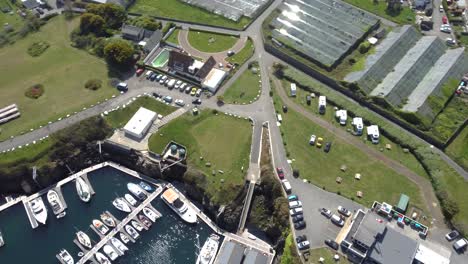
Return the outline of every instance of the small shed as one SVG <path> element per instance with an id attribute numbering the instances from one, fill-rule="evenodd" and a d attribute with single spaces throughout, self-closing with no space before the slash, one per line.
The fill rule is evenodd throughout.
<path id="1" fill-rule="evenodd" d="M 401 194 L 399 201 L 396 207 L 395 206 L 395 210 L 403 214 L 406 212 L 408 205 L 409 201 L 409 197 L 407 195 L 403 194 Z"/>

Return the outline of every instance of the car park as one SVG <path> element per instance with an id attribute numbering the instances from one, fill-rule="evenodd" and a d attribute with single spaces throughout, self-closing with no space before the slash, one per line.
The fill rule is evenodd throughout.
<path id="1" fill-rule="evenodd" d="M 325 145 L 324 150 L 324 152 L 328 153 L 330 151 L 332 143 L 331 142 L 327 142 Z"/>
<path id="2" fill-rule="evenodd" d="M 289 208 L 292 209 L 300 207 L 302 207 L 302 202 L 300 201 L 293 201 L 289 202 Z"/>
<path id="3" fill-rule="evenodd" d="M 459 232 L 455 230 L 452 230 L 452 231 L 446 234 L 445 237 L 448 241 L 452 241 L 459 237 Z"/>
<path id="4" fill-rule="evenodd" d="M 343 225 L 344 227 L 344 221 L 340 216 L 333 214 L 330 219 L 331 219 L 331 222 L 338 226 L 342 227 Z"/>
<path id="5" fill-rule="evenodd" d="M 339 246 L 338 243 L 330 239 L 327 239 L 323 242 L 331 248 L 335 250 L 338 250 Z"/>
<path id="6" fill-rule="evenodd" d="M 187 85 L 187 87 L 185 89 L 185 93 L 188 94 L 191 92 L 192 88 L 191 86 Z"/>
<path id="7" fill-rule="evenodd" d="M 300 235 L 296 237 L 296 242 L 299 243 L 303 241 L 306 241 L 307 240 L 307 236 L 305 235 Z"/>
<path id="8" fill-rule="evenodd" d="M 196 92 L 196 96 L 199 97 L 201 96 L 202 90 L 203 89 L 198 89 Z"/>
<path id="9" fill-rule="evenodd" d="M 168 103 L 172 103 L 173 100 L 171 96 L 165 96 L 163 99 L 164 101 Z"/>
<path id="10" fill-rule="evenodd" d="M 193 87 L 190 93 L 191 96 L 195 96 L 196 92 L 197 92 L 197 88 L 195 87 Z"/>
<path id="11" fill-rule="evenodd" d="M 316 141 L 316 135 L 311 135 L 311 137 L 309 141 L 310 146 L 311 145 L 314 145 Z"/>
<path id="12" fill-rule="evenodd" d="M 296 208 L 294 209 L 290 209 L 290 214 L 291 216 L 295 216 L 299 214 L 303 214 L 303 209 L 301 208 Z"/>
<path id="13" fill-rule="evenodd" d="M 303 221 L 304 219 L 303 215 L 300 214 L 300 215 L 293 216 L 292 219 L 293 223 L 300 222 L 298 221 Z"/>
<path id="14" fill-rule="evenodd" d="M 282 168 L 279 167 L 276 169 L 278 176 L 281 180 L 284 179 L 284 172 Z"/>
<path id="15" fill-rule="evenodd" d="M 297 244 L 298 249 L 301 250 L 309 249 L 310 247 L 310 242 L 306 240 L 307 241 L 303 241 Z"/>
<path id="16" fill-rule="evenodd" d="M 201 99 L 197 98 L 198 99 L 194 99 L 192 102 L 192 104 L 200 105 L 202 103 Z"/>
<path id="17" fill-rule="evenodd" d="M 323 138 L 322 137 L 318 137 L 316 144 L 317 147 L 320 148 L 322 147 L 323 142 Z"/>
<path id="18" fill-rule="evenodd" d="M 307 226 L 306 225 L 305 221 L 300 221 L 296 223 L 294 223 L 294 226 L 296 230 L 303 229 Z"/>
<path id="19" fill-rule="evenodd" d="M 176 99 L 175 102 L 175 104 L 181 107 L 183 107 L 185 105 L 184 101 L 180 99 Z"/>
<path id="20" fill-rule="evenodd" d="M 296 195 L 289 195 L 288 198 L 289 201 L 297 201 L 298 200 L 298 196 Z"/>
<path id="21" fill-rule="evenodd" d="M 331 211 L 325 208 L 321 208 L 320 211 L 321 214 L 328 218 L 330 218 L 332 215 Z"/>
<path id="22" fill-rule="evenodd" d="M 168 78 L 166 75 L 163 75 L 160 80 L 159 82 L 160 84 L 164 84 L 165 82 Z"/>
<path id="23" fill-rule="evenodd" d="M 337 211 L 344 216 L 347 217 L 351 216 L 351 212 L 342 206 L 338 206 Z"/>

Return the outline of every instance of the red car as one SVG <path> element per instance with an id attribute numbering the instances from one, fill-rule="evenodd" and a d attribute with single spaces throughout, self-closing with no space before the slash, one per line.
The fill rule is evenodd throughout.
<path id="1" fill-rule="evenodd" d="M 448 22 L 448 18 L 445 16 L 443 16 L 442 19 L 443 24 L 447 24 Z"/>
<path id="2" fill-rule="evenodd" d="M 144 72 L 144 69 L 142 68 L 140 68 L 136 70 L 136 75 L 139 76 Z"/>
<path id="3" fill-rule="evenodd" d="M 284 179 L 284 172 L 282 168 L 278 168 L 276 169 L 277 171 L 278 176 L 280 179 Z"/>

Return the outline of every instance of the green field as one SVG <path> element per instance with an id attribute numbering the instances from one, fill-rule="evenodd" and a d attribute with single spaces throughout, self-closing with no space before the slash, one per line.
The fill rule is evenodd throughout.
<path id="1" fill-rule="evenodd" d="M 41 141 L 37 141 L 36 144 L 30 143 L 30 146 L 22 146 L 21 150 L 18 148 L 11 152 L 5 153 L 0 153 L 0 166 L 8 166 L 14 164 L 25 163 L 29 163 L 35 161 L 40 158 L 48 159 L 49 151 L 56 141 L 50 137 Z M 38 161 L 34 164 L 39 166 Z"/>
<path id="2" fill-rule="evenodd" d="M 233 64 L 243 65 L 254 53 L 255 49 L 254 44 L 251 38 L 249 37 L 244 47 L 237 53 L 230 57 L 226 58 L 227 61 Z"/>
<path id="3" fill-rule="evenodd" d="M 202 52 L 215 53 L 220 52 L 227 51 L 236 44 L 235 43 L 240 39 L 239 38 L 231 35 L 219 34 L 212 32 L 190 30 L 188 34 L 188 40 L 191 46 L 196 49 Z"/>
<path id="4" fill-rule="evenodd" d="M 460 165 L 466 170 L 468 170 L 468 127 L 465 127 L 463 130 L 457 137 L 448 147 L 446 150 L 447 154 L 450 156 Z"/>
<path id="5" fill-rule="evenodd" d="M 337 138 L 333 134 L 294 111 L 290 110 L 286 113 L 282 113 L 283 121 L 280 127 L 289 159 L 293 160 L 292 167 L 299 170 L 301 178 L 308 179 L 315 185 L 329 191 L 339 193 L 346 197 L 354 199 L 365 206 L 369 206 L 375 201 L 383 201 L 393 204 L 397 203 L 401 193 L 409 194 L 412 205 L 427 211 L 418 187 L 404 176 L 396 173 L 381 162 L 370 158 L 361 150 Z M 324 138 L 324 142 L 332 142 L 332 147 L 330 153 L 325 153 L 323 149 L 308 145 L 309 138 L 313 134 Z M 282 101 L 275 94 L 274 99 L 276 111 L 281 111 Z M 363 198 L 356 198 L 356 191 L 363 191 Z M 355 173 L 361 173 L 361 180 L 354 180 Z M 341 185 L 336 182 L 337 176 L 342 178 Z M 345 164 L 347 168 L 345 172 L 339 169 Z"/>
<path id="6" fill-rule="evenodd" d="M 203 172 L 207 175 L 207 185 L 206 190 L 216 202 L 225 203 L 233 199 L 237 192 L 227 194 L 222 192 L 222 186 L 234 184 L 236 185 L 244 183 L 244 177 L 249 165 L 249 157 L 251 141 L 251 125 L 249 121 L 228 116 L 221 113 L 216 115 L 211 112 L 203 111 L 197 116 L 187 114 L 172 121 L 150 137 L 149 144 L 150 150 L 157 153 L 161 153 L 165 146 L 172 140 L 184 145 L 187 147 L 188 164 L 192 165 Z M 211 167 L 206 166 L 207 162 L 211 163 Z M 216 171 L 216 175 L 212 175 L 212 171 Z M 223 170 L 223 174 L 219 173 L 218 170 Z M 224 179 L 224 183 L 221 183 L 221 179 Z"/>
<path id="7" fill-rule="evenodd" d="M 177 0 L 136 0 L 135 4 L 132 4 L 128 10 L 129 12 L 138 13 L 167 18 L 170 18 L 184 21 L 224 27 L 236 29 L 242 29 L 249 24 L 250 20 L 249 18 L 243 17 L 237 22 L 233 21 L 200 8 L 194 7 Z"/>
<path id="8" fill-rule="evenodd" d="M 150 97 L 144 96 L 137 99 L 132 103 L 124 108 L 121 108 L 108 114 L 105 118 L 109 125 L 114 128 L 120 128 L 124 126 L 141 106 L 145 108 L 153 111 L 164 116 L 165 116 L 173 112 L 176 108 L 158 101 Z"/>
<path id="9" fill-rule="evenodd" d="M 82 109 L 112 96 L 118 92 L 108 85 L 108 69 L 105 62 L 83 51 L 71 47 L 69 38 L 71 31 L 77 27 L 80 20 L 66 21 L 62 15 L 52 19 L 36 33 L 29 34 L 26 38 L 19 40 L 13 45 L 0 49 L 0 78 L 2 82 L 0 89 L 0 108 L 13 103 L 17 104 L 21 113 L 21 117 L 1 126 L 0 140 L 25 132 L 32 128 L 36 128 L 58 118 Z M 51 45 L 40 57 L 31 57 L 27 52 L 28 47 L 33 43 L 38 41 L 46 41 Z M 27 88 L 35 84 L 43 84 L 46 92 L 38 99 L 27 98 L 24 94 Z M 84 88 L 85 82 L 90 79 L 101 79 L 104 86 L 95 92 Z"/>
<path id="10" fill-rule="evenodd" d="M 180 28 L 176 28 L 166 40 L 166 42 L 170 42 L 171 43 L 179 45 L 177 44 L 179 44 L 178 37 L 180 30 Z"/>
<path id="11" fill-rule="evenodd" d="M 10 0 L 0 0 L 0 25 L 2 25 L 2 32 L 3 30 L 3 26 L 7 23 L 11 26 L 13 27 L 14 31 L 18 31 L 24 23 L 24 21 L 16 12 L 18 9 L 15 5 L 10 2 Z M 4 8 L 11 9 L 13 13 L 6 13 L 2 12 L 3 7 Z"/>
<path id="12" fill-rule="evenodd" d="M 254 66 L 258 71 L 257 73 L 253 73 L 251 69 L 246 69 L 234 82 L 226 91 L 223 95 L 225 103 L 230 103 L 239 104 L 248 103 L 253 101 L 260 91 L 261 89 L 259 81 L 260 81 L 260 71 L 258 67 Z"/>
<path id="13" fill-rule="evenodd" d="M 334 251 L 327 247 L 322 248 L 311 249 L 310 251 L 310 255 L 309 260 L 305 263 L 319 263 L 318 261 L 321 257 L 324 258 L 324 262 L 321 263 L 325 264 L 348 264 L 352 263 L 348 261 L 343 255 L 339 254 L 340 256 L 340 260 L 336 261 L 334 260 L 334 256 L 336 253 L 336 251 Z"/>
<path id="14" fill-rule="evenodd" d="M 343 0 L 346 2 L 375 14 L 379 16 L 387 19 L 399 24 L 413 24 L 415 20 L 415 15 L 413 11 L 408 7 L 404 7 L 400 12 L 394 12 L 387 10 L 387 4 L 385 1 L 363 0 Z"/>

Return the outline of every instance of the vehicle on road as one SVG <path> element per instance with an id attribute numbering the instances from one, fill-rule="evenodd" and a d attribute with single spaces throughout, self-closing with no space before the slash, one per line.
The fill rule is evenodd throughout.
<path id="1" fill-rule="evenodd" d="M 185 106 L 185 104 L 183 100 L 181 99 L 176 99 L 175 102 L 175 104 L 181 107 Z"/>
<path id="2" fill-rule="evenodd" d="M 284 172 L 283 168 L 279 167 L 276 169 L 279 179 L 282 179 L 280 180 L 284 179 L 285 175 L 284 177 Z"/>
<path id="3" fill-rule="evenodd" d="M 446 234 L 445 237 L 448 241 L 452 241 L 457 238 L 459 237 L 459 232 L 455 230 L 452 230 L 452 231 Z"/>
<path id="4" fill-rule="evenodd" d="M 321 148 L 323 143 L 323 138 L 322 137 L 318 137 L 316 144 L 316 147 Z"/>
<path id="5" fill-rule="evenodd" d="M 289 201 L 297 201 L 298 200 L 298 196 L 296 195 L 289 195 L 288 198 Z"/>
<path id="6" fill-rule="evenodd" d="M 292 188 L 288 180 L 284 179 L 282 181 L 281 179 L 283 187 L 286 193 L 289 194 L 291 193 L 292 189 Z"/>
<path id="7" fill-rule="evenodd" d="M 334 241 L 330 239 L 327 239 L 323 242 L 331 248 L 335 250 L 338 250 L 339 246 L 338 243 L 337 243 Z"/>
<path id="8" fill-rule="evenodd" d="M 168 78 L 166 75 L 163 75 L 159 81 L 160 84 L 164 84 L 165 82 Z"/>
<path id="9" fill-rule="evenodd" d="M 455 251 L 460 252 L 465 250 L 468 244 L 468 241 L 467 243 L 466 239 L 462 238 L 458 240 L 453 244 L 453 249 L 454 247 Z"/>
<path id="10" fill-rule="evenodd" d="M 294 228 L 297 230 L 303 229 L 307 226 L 306 225 L 305 221 L 300 221 L 296 223 L 294 223 Z"/>
<path id="11" fill-rule="evenodd" d="M 325 208 L 321 208 L 320 211 L 321 214 L 328 218 L 330 218 L 332 215 L 331 211 Z"/>
<path id="12" fill-rule="evenodd" d="M 234 51 L 230 50 L 227 52 L 227 56 L 229 56 L 229 57 L 234 55 L 236 53 Z"/>
<path id="13" fill-rule="evenodd" d="M 197 88 L 195 87 L 193 87 L 190 93 L 191 96 L 195 96 L 196 92 L 197 92 Z"/>
<path id="14" fill-rule="evenodd" d="M 443 6 L 444 5 L 440 5 L 439 7 L 439 11 L 442 12 L 444 11 Z"/>
<path id="15" fill-rule="evenodd" d="M 310 145 L 314 145 L 316 141 L 316 135 L 311 135 L 309 142 Z"/>
<path id="16" fill-rule="evenodd" d="M 331 219 L 331 222 L 338 226 L 343 227 L 344 225 L 344 221 L 340 216 L 333 214 L 330 219 Z"/>
<path id="17" fill-rule="evenodd" d="M 351 212 L 342 206 L 338 206 L 337 211 L 344 216 L 347 217 L 351 216 Z"/>
<path id="18" fill-rule="evenodd" d="M 303 241 L 306 241 L 307 240 L 307 236 L 305 235 L 300 235 L 296 237 L 296 242 L 299 243 Z"/>
<path id="19" fill-rule="evenodd" d="M 448 20 L 447 16 L 443 16 L 442 19 L 442 23 L 444 24 L 448 24 Z"/>
<path id="20" fill-rule="evenodd" d="M 303 221 L 304 219 L 303 215 L 296 215 L 298 216 L 293 216 L 292 219 L 293 223 L 300 222 L 298 221 Z"/>
<path id="21" fill-rule="evenodd" d="M 290 211 L 290 215 L 293 216 L 300 215 L 298 214 L 303 214 L 303 209 L 301 208 L 294 208 L 296 209 L 291 209 Z"/>
<path id="22" fill-rule="evenodd" d="M 324 150 L 324 152 L 328 153 L 330 151 L 332 143 L 331 142 L 327 142 L 325 145 Z"/>
<path id="23" fill-rule="evenodd" d="M 168 103 L 172 103 L 173 100 L 171 96 L 165 96 L 163 99 L 164 101 Z"/>
<path id="24" fill-rule="evenodd" d="M 289 202 L 289 208 L 292 209 L 300 207 L 302 207 L 302 202 L 300 201 L 293 201 Z"/>
<path id="25" fill-rule="evenodd" d="M 194 99 L 192 102 L 192 104 L 198 105 L 202 104 L 202 103 L 201 99 L 197 98 L 198 99 Z"/>
<path id="26" fill-rule="evenodd" d="M 198 89 L 196 92 L 196 96 L 199 97 L 201 96 L 202 90 L 203 89 Z"/>
<path id="27" fill-rule="evenodd" d="M 299 250 L 305 250 L 310 248 L 310 242 L 306 240 L 307 241 L 303 241 L 297 244 Z"/>

